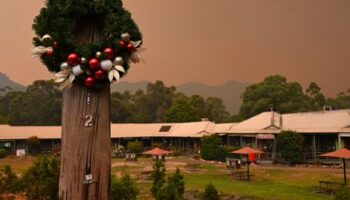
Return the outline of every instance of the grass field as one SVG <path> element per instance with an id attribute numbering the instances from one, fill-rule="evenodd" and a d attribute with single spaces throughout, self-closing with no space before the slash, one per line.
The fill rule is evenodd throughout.
<path id="1" fill-rule="evenodd" d="M 210 163 L 198 161 L 189 161 L 191 158 L 183 157 L 168 159 L 166 163 L 167 173 L 172 173 L 178 167 L 185 176 L 186 190 L 195 191 L 202 191 L 209 182 L 215 185 L 220 192 L 227 194 L 234 194 L 240 196 L 253 196 L 262 199 L 285 200 L 322 200 L 333 199 L 329 195 L 318 194 L 313 191 L 313 186 L 318 185 L 318 181 L 323 180 L 337 181 L 341 183 L 342 177 L 342 170 L 334 168 L 308 167 L 284 167 L 280 166 L 276 167 L 261 167 L 257 166 L 252 168 L 253 180 L 249 182 L 245 181 L 237 181 L 232 179 L 229 175 L 229 170 L 227 170 L 224 164 Z M 142 180 L 138 177 L 143 172 L 148 172 L 152 170 L 152 163 L 150 158 L 141 158 L 138 162 L 134 163 L 126 162 L 120 159 L 112 159 L 112 173 L 118 176 L 128 173 L 137 181 L 142 194 L 143 199 L 148 199 L 150 196 L 149 189 L 151 185 L 151 180 Z M 21 173 L 29 167 L 34 159 L 33 157 L 23 157 L 21 158 L 6 158 L 0 160 L 0 166 L 10 164 L 17 173 Z M 186 166 L 188 162 L 195 162 L 201 164 L 197 172 L 188 172 Z"/>

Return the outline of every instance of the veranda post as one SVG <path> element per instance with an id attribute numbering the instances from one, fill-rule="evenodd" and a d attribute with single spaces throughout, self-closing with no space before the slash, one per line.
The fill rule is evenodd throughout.
<path id="1" fill-rule="evenodd" d="M 61 167 L 59 185 L 59 199 L 76 200 L 90 199 L 95 200 L 108 200 L 110 195 L 111 157 L 110 114 L 110 82 L 117 81 L 128 71 L 130 62 L 138 63 L 141 59 L 140 53 L 141 35 L 136 25 L 132 20 L 129 12 L 123 9 L 121 0 L 106 0 L 102 3 L 95 0 L 87 0 L 75 1 L 47 1 L 46 6 L 36 18 L 33 27 L 38 37 L 34 38 L 34 54 L 39 56 L 48 69 L 55 73 L 56 79 L 63 91 L 62 124 Z"/>

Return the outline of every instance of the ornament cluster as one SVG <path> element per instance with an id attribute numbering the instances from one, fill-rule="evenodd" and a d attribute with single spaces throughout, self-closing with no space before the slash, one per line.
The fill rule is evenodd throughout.
<path id="1" fill-rule="evenodd" d="M 116 44 L 105 48 L 100 51 L 95 52 L 93 56 L 87 57 L 74 52 L 69 53 L 66 59 L 62 61 L 59 67 L 59 71 L 55 73 L 55 82 L 59 83 L 61 89 L 68 88 L 75 82 L 81 83 L 90 88 L 97 88 L 97 85 L 101 85 L 117 81 L 126 74 L 129 63 L 139 63 L 142 59 L 141 53 L 144 49 L 140 48 L 142 41 L 131 41 L 131 37 L 129 33 L 122 33 L 119 40 L 114 43 Z M 52 40 L 52 46 L 44 47 L 46 46 L 38 46 L 33 49 L 33 56 L 41 56 L 41 58 L 48 60 L 55 56 L 56 49 L 59 49 L 59 41 L 55 41 L 47 34 L 40 39 L 43 41 L 48 40 Z"/>

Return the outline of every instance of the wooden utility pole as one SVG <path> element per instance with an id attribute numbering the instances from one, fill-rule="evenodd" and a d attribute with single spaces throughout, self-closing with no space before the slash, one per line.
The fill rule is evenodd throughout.
<path id="1" fill-rule="evenodd" d="M 110 191 L 111 161 L 110 117 L 110 89 L 109 85 L 99 90 L 90 90 L 75 83 L 72 88 L 66 90 L 63 94 L 63 105 L 62 136 L 61 159 L 61 168 L 59 190 L 59 198 L 62 200 L 108 200 Z M 90 97 L 90 106 L 86 101 Z M 89 118 L 89 115 L 93 116 L 91 122 Z"/>
<path id="2" fill-rule="evenodd" d="M 110 192 L 111 160 L 110 116 L 110 85 L 106 84 L 103 88 L 97 90 L 93 89 L 89 89 L 84 86 L 78 84 L 74 84 L 71 88 L 64 90 L 63 95 L 62 128 L 61 165 L 59 189 L 59 200 L 109 200 Z M 80 42 L 98 42 L 100 38 L 100 24 L 79 21 L 77 32 L 75 32 L 76 39 Z M 92 18 L 86 17 L 87 20 Z"/>

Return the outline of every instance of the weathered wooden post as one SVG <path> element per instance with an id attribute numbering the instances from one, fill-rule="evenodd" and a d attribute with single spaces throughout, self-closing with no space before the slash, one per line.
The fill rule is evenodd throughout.
<path id="1" fill-rule="evenodd" d="M 108 200 L 110 191 L 111 153 L 110 118 L 110 86 L 108 85 L 98 90 L 90 89 L 74 83 L 72 87 L 63 91 L 62 123 L 61 166 L 59 194 L 60 199 L 95 199 Z M 75 36 L 78 41 L 82 43 L 100 43 L 100 34 L 99 25 L 87 20 L 91 19 L 86 17 L 86 21 L 82 18 L 77 25 Z"/>
<path id="2" fill-rule="evenodd" d="M 65 90 L 63 94 L 62 131 L 61 163 L 60 184 L 59 195 L 61 199 L 94 199 L 109 200 L 109 192 L 111 164 L 110 113 L 110 86 L 97 91 L 91 90 L 79 85 L 73 85 L 72 88 Z"/>
<path id="3" fill-rule="evenodd" d="M 119 80 L 127 71 L 131 62 L 137 63 L 141 60 L 140 51 L 141 35 L 136 25 L 132 20 L 129 13 L 123 9 L 121 0 L 107 0 L 103 1 L 89 0 L 82 1 L 47 1 L 47 7 L 42 9 L 41 14 L 36 17 L 33 27 L 39 37 L 34 38 L 34 54 L 40 56 L 43 63 L 47 66 L 49 70 L 55 73 L 56 79 L 63 91 L 62 126 L 61 165 L 59 189 L 59 199 L 66 200 L 108 200 L 110 195 L 111 157 L 110 116 L 110 82 Z M 135 42 L 131 40 L 139 40 Z"/>

